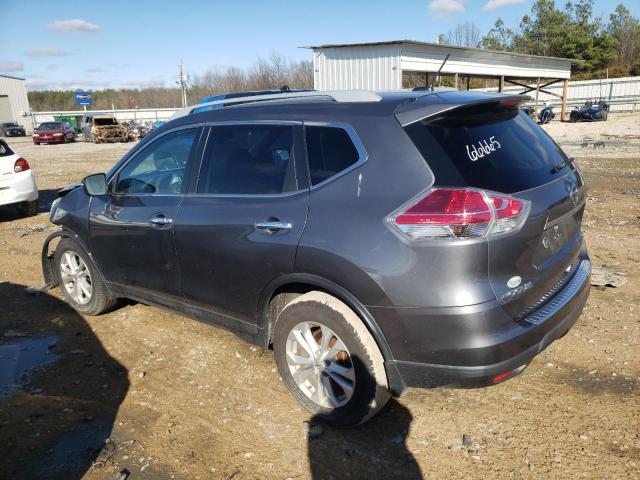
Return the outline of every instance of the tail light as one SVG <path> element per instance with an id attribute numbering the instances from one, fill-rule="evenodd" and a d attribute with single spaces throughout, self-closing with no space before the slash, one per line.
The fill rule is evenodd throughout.
<path id="1" fill-rule="evenodd" d="M 22 158 L 20 158 L 15 162 L 14 167 L 14 172 L 17 173 L 25 171 L 30 169 L 29 163 L 28 163 L 26 159 Z"/>
<path id="2" fill-rule="evenodd" d="M 458 239 L 481 238 L 508 232 L 518 229 L 526 218 L 529 208 L 529 201 L 502 194 L 470 188 L 432 188 L 425 194 L 401 208 L 389 217 L 390 223 L 405 236 L 411 240 L 434 239 Z"/>

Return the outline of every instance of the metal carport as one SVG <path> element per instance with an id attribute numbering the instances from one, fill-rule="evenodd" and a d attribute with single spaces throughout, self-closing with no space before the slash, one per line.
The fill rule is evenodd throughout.
<path id="1" fill-rule="evenodd" d="M 561 98 L 561 119 L 566 120 L 567 87 L 571 72 L 571 59 L 530 55 L 454 46 L 407 40 L 394 40 L 377 42 L 344 44 L 331 44 L 305 47 L 313 50 L 314 76 L 314 87 L 319 90 L 364 89 L 378 91 L 398 90 L 403 88 L 403 74 L 409 72 L 425 74 L 425 85 L 430 81 L 430 77 L 437 72 L 445 58 L 449 57 L 442 70 L 442 75 L 454 75 L 455 87 L 468 89 L 470 78 L 492 78 L 498 81 L 498 91 L 502 91 L 505 84 L 522 86 L 522 93 L 535 92 L 536 103 L 540 91 Z M 559 95 L 545 90 L 549 85 L 563 81 L 563 94 Z M 466 77 L 466 85 L 460 80 Z"/>

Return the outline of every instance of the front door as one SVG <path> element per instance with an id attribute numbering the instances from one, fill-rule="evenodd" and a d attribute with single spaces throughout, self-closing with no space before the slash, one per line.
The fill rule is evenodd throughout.
<path id="1" fill-rule="evenodd" d="M 201 128 L 188 128 L 168 133 L 155 139 L 131 158 L 110 181 L 110 194 L 92 198 L 90 210 L 90 233 L 93 251 L 107 281 L 142 291 L 180 296 L 180 276 L 174 241 L 174 223 L 180 204 L 183 200 L 190 166 L 194 163 L 196 146 L 201 132 Z"/>
<path id="2" fill-rule="evenodd" d="M 308 202 L 307 178 L 300 124 L 221 125 L 212 127 L 203 159 L 196 191 L 186 196 L 180 207 L 175 229 L 177 250 L 182 272 L 183 292 L 188 302 L 217 313 L 222 323 L 232 323 L 237 329 L 253 330 L 256 325 L 257 306 L 261 292 L 270 281 L 279 276 L 293 271 L 296 250 L 306 221 Z"/>

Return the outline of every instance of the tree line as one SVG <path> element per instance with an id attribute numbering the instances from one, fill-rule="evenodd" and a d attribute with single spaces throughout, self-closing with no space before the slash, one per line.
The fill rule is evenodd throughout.
<path id="1" fill-rule="evenodd" d="M 259 58 L 251 67 L 244 69 L 234 67 L 210 68 L 205 73 L 192 75 L 187 84 L 187 100 L 190 105 L 203 98 L 227 92 L 231 92 L 279 88 L 286 85 L 293 89 L 313 89 L 313 65 L 311 61 L 292 61 L 278 53 L 274 53 L 267 59 Z M 106 89 L 93 91 L 93 110 L 99 110 L 138 108 L 181 108 L 181 93 L 180 88 L 150 87 L 139 89 L 124 88 L 118 89 Z M 37 111 L 82 110 L 83 107 L 74 105 L 74 91 L 48 90 L 28 92 L 31 109 Z"/>
<path id="2" fill-rule="evenodd" d="M 585 79 L 640 75 L 640 21 L 632 15 L 624 5 L 619 4 L 610 15 L 608 21 L 593 15 L 594 0 L 567 1 L 562 8 L 558 8 L 553 0 L 537 0 L 533 5 L 530 14 L 523 15 L 518 28 L 508 28 L 500 17 L 485 35 L 472 23 L 459 24 L 455 29 L 439 36 L 439 43 L 536 55 L 561 57 L 574 59 L 576 63 L 572 66 L 572 79 Z"/>

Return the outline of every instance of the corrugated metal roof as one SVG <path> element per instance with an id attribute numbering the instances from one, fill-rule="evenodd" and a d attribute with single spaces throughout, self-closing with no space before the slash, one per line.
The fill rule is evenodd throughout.
<path id="1" fill-rule="evenodd" d="M 18 80 L 22 80 L 23 81 L 27 79 L 23 78 L 10 75 L 0 73 L 0 77 L 1 77 Z"/>
<path id="2" fill-rule="evenodd" d="M 573 59 L 558 57 L 532 55 L 520 53 L 493 50 L 458 46 L 419 41 L 404 39 L 400 40 L 379 41 L 371 42 L 352 43 L 334 44 L 327 44 L 312 46 L 304 46 L 300 48 L 316 49 L 331 48 L 356 47 L 374 46 L 385 45 L 410 44 L 421 46 L 438 47 L 445 49 L 458 49 L 456 50 L 487 52 L 509 56 L 559 60 L 573 63 L 577 61 Z"/>

